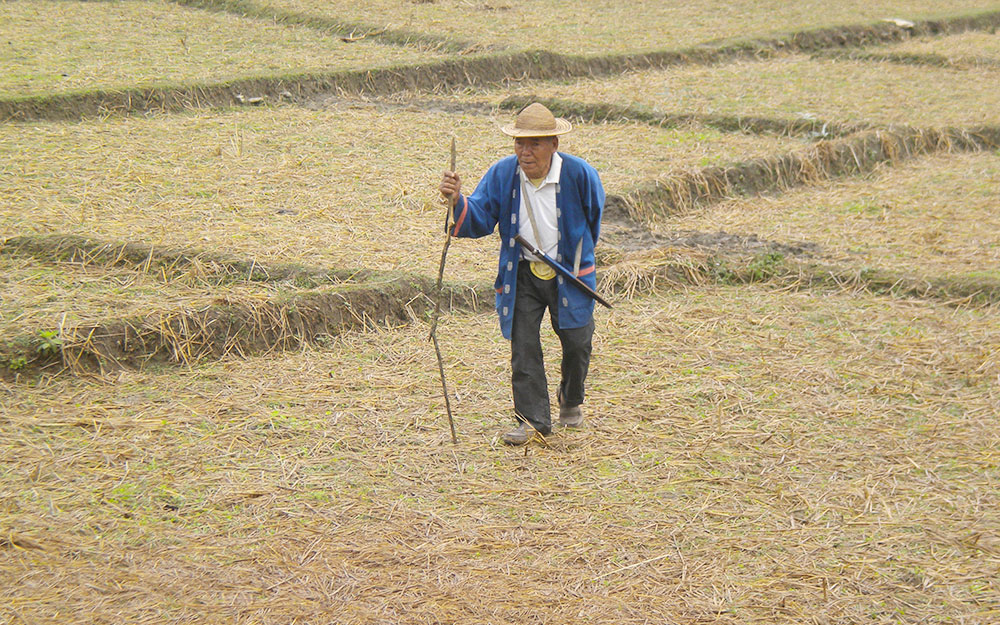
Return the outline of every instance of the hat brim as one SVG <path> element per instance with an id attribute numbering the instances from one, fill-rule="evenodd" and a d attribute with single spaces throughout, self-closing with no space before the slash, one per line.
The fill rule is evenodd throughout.
<path id="1" fill-rule="evenodd" d="M 548 130 L 536 130 L 516 127 L 516 122 L 500 128 L 501 132 L 509 136 L 516 137 L 539 137 L 556 136 L 568 133 L 572 130 L 572 125 L 566 120 L 562 118 L 556 118 L 556 128 Z"/>

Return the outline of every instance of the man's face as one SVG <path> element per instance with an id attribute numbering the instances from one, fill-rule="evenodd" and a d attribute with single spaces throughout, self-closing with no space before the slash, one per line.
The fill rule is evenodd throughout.
<path id="1" fill-rule="evenodd" d="M 515 141 L 514 151 L 521 168 L 530 179 L 544 178 L 548 173 L 552 157 L 558 148 L 558 137 L 517 137 Z"/>

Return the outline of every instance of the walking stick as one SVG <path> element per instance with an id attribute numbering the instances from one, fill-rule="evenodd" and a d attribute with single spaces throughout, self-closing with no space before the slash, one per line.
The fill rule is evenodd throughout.
<path id="1" fill-rule="evenodd" d="M 450 244 L 451 236 L 449 226 L 455 203 L 454 196 L 447 199 L 448 208 L 445 218 L 445 231 L 446 235 L 441 257 L 436 288 L 436 298 L 429 337 L 432 341 L 435 349 L 440 376 L 453 444 L 457 444 L 457 438 L 445 376 L 442 357 L 436 333 L 443 294 L 443 277 L 448 249 Z M 456 167 L 456 147 L 455 138 L 452 136 L 451 147 L 451 167 L 450 171 L 454 172 Z"/>

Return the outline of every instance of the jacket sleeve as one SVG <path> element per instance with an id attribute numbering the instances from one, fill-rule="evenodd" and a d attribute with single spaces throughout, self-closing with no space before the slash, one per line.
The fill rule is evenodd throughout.
<path id="1" fill-rule="evenodd" d="M 451 234 L 457 237 L 477 238 L 492 234 L 498 222 L 500 209 L 500 195 L 495 168 L 489 170 L 479 183 L 471 196 L 460 195 L 456 203 L 454 213 L 455 224 Z"/>
<path id="2" fill-rule="evenodd" d="M 596 245 L 599 235 L 603 209 L 605 202 L 605 193 L 598 174 L 593 168 L 588 166 L 586 173 L 584 189 L 582 195 L 582 200 L 584 211 L 592 236 L 592 240 Z"/>

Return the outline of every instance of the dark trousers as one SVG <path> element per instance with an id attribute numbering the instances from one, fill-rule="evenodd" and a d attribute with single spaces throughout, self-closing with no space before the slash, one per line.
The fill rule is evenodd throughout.
<path id="1" fill-rule="evenodd" d="M 563 406 L 577 406 L 584 402 L 584 385 L 589 367 L 594 327 L 593 319 L 582 328 L 562 329 L 557 328 L 557 314 L 558 304 L 557 279 L 542 280 L 531 274 L 529 262 L 523 260 L 519 263 L 511 342 L 512 387 L 516 419 L 526 421 L 543 435 L 551 432 L 550 403 L 540 338 L 541 323 L 545 310 L 549 310 L 550 322 L 561 343 L 562 349 L 561 378 L 558 395 Z"/>

